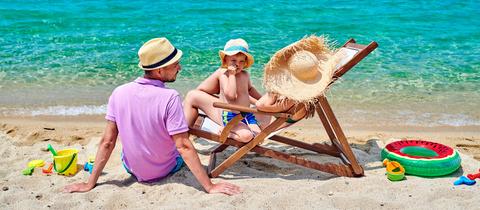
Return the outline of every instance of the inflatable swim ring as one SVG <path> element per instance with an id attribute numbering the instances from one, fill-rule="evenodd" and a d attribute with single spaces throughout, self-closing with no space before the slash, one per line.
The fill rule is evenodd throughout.
<path id="1" fill-rule="evenodd" d="M 403 140 L 399 141 L 396 141 L 389 144 L 381 151 L 382 160 L 386 158 L 390 160 L 399 162 L 405 169 L 405 173 L 414 175 L 430 177 L 447 175 L 456 171 L 460 166 L 461 160 L 457 151 L 445 145 L 433 142 L 418 140 Z"/>

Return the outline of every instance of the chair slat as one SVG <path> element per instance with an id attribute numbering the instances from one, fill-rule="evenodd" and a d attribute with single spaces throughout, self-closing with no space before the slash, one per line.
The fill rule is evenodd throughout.
<path id="1" fill-rule="evenodd" d="M 347 43 L 345 47 L 348 48 L 357 50 L 361 50 L 366 48 L 367 46 L 368 45 L 363 45 L 355 43 Z"/>
<path id="2" fill-rule="evenodd" d="M 350 39 L 344 46 L 348 48 L 357 49 L 359 49 L 359 52 L 354 55 L 351 59 L 342 66 L 338 68 L 334 74 L 334 80 L 330 85 L 336 80 L 340 77 L 342 76 L 353 67 L 370 53 L 378 47 L 378 45 L 376 42 L 372 42 L 368 45 L 364 47 L 362 47 L 359 45 L 354 43 L 354 41 L 352 38 L 353 42 Z"/>

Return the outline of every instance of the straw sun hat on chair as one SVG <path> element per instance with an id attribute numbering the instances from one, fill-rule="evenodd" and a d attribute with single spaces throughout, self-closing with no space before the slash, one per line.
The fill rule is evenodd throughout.
<path id="1" fill-rule="evenodd" d="M 164 67 L 174 63 L 180 59 L 183 53 L 182 51 L 176 48 L 172 45 L 168 39 L 161 37 L 163 38 L 155 38 L 148 41 L 139 49 L 138 54 L 140 61 L 138 65 L 141 69 L 146 70 L 152 70 Z"/>
<path id="2" fill-rule="evenodd" d="M 325 42 L 324 38 L 313 35 L 302 39 L 276 52 L 272 57 L 265 67 L 263 84 L 267 91 L 277 94 L 280 96 L 293 100 L 298 103 L 303 103 L 314 102 L 318 96 L 323 95 L 326 89 L 331 82 L 335 67 L 338 62 L 334 53 Z"/>

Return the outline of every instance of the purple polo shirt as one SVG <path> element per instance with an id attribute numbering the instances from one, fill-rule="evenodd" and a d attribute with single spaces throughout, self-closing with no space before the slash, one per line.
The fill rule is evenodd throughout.
<path id="1" fill-rule="evenodd" d="M 137 177 L 138 181 L 147 181 L 160 178 L 166 176 L 176 166 L 176 159 L 179 155 L 171 135 L 188 132 L 188 126 L 185 119 L 182 106 L 181 99 L 177 91 L 165 87 L 164 83 L 160 81 L 139 77 L 135 81 L 120 86 L 115 89 L 109 99 L 106 117 L 107 120 L 115 122 L 117 126 L 122 145 L 123 157 L 124 162 L 130 171 Z"/>

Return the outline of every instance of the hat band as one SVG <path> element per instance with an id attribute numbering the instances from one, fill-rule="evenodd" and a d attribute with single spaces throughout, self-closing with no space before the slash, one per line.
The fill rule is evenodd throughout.
<path id="1" fill-rule="evenodd" d="M 223 51 L 242 51 L 246 53 L 248 53 L 248 51 L 245 47 L 239 46 L 232 46 L 228 48 Z"/>
<path id="2" fill-rule="evenodd" d="M 177 49 L 175 48 L 174 47 L 174 51 L 168 56 L 162 60 L 156 63 L 150 65 L 144 66 L 146 65 L 142 65 L 143 68 L 147 68 L 149 69 L 158 67 L 170 61 L 171 60 L 175 57 L 177 53 Z"/>

